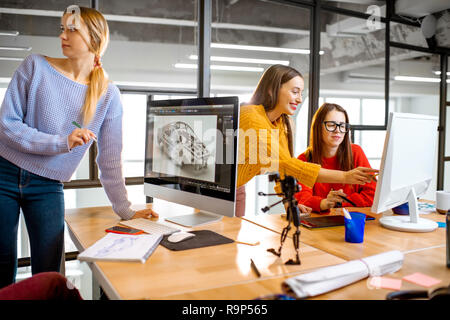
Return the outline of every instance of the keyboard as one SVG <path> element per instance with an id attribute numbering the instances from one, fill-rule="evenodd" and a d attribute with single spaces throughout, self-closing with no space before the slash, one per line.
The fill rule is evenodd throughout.
<path id="1" fill-rule="evenodd" d="M 133 228 L 142 230 L 147 233 L 152 234 L 156 234 L 169 235 L 176 232 L 180 231 L 180 229 L 162 224 L 148 219 L 142 218 L 136 218 L 138 219 L 134 219 L 123 221 L 119 223 L 132 228 Z"/>

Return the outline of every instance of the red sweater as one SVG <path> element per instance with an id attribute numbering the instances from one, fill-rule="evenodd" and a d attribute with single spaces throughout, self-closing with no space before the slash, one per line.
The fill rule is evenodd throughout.
<path id="1" fill-rule="evenodd" d="M 315 183 L 313 189 L 310 188 L 300 183 L 301 189 L 295 196 L 299 203 L 303 204 L 312 208 L 316 212 L 321 212 L 320 207 L 320 203 L 322 199 L 326 198 L 331 189 L 336 190 L 343 189 L 343 191 L 347 196 L 347 198 L 353 202 L 359 207 L 365 207 L 372 206 L 374 196 L 376 187 L 376 182 L 371 182 L 364 185 L 333 184 L 327 183 Z M 351 144 L 354 162 L 354 167 L 371 167 L 368 160 L 360 146 L 353 144 Z M 322 159 L 322 168 L 328 169 L 339 170 L 336 156 Z M 303 161 L 307 161 L 305 153 L 303 153 L 297 158 Z M 351 204 L 343 200 L 342 206 L 352 206 Z"/>

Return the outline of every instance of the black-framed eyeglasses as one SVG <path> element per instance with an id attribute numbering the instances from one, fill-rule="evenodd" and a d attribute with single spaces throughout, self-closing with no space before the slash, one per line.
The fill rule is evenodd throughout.
<path id="1" fill-rule="evenodd" d="M 334 121 L 325 121 L 323 122 L 327 131 L 331 132 L 335 132 L 337 127 L 339 127 L 339 131 L 342 133 L 346 133 L 350 130 L 350 126 L 351 127 L 349 123 L 338 123 Z"/>

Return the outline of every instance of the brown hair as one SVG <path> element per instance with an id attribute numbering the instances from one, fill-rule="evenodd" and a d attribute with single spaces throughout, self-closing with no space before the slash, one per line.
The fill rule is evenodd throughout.
<path id="1" fill-rule="evenodd" d="M 108 87 L 108 79 L 101 65 L 100 59 L 107 47 L 109 40 L 109 28 L 106 20 L 100 12 L 92 8 L 83 7 L 79 7 L 81 17 L 87 27 L 90 38 L 87 44 L 91 52 L 95 53 L 94 67 L 89 76 L 89 83 L 85 98 L 84 104 L 81 111 L 84 125 L 87 125 L 92 119 L 95 113 L 97 104 L 102 95 L 105 93 Z"/>
<path id="2" fill-rule="evenodd" d="M 312 122 L 310 134 L 310 143 L 305 153 L 307 161 L 319 164 L 321 164 L 321 160 L 323 156 L 322 151 L 323 142 L 322 137 L 323 123 L 328 113 L 334 110 L 344 113 L 346 121 L 346 123 L 349 123 L 349 118 L 346 110 L 339 105 L 331 103 L 325 103 L 315 112 Z M 339 170 L 347 171 L 354 168 L 352 151 L 349 131 L 344 136 L 344 138 L 337 151 L 337 159 Z"/>
<path id="3" fill-rule="evenodd" d="M 274 109 L 278 101 L 278 97 L 279 91 L 282 85 L 297 76 L 303 78 L 302 74 L 294 68 L 288 66 L 277 64 L 278 65 L 273 65 L 266 70 L 262 76 L 257 86 L 249 103 L 255 105 L 263 105 L 266 112 Z M 289 149 L 291 156 L 294 156 L 293 147 L 293 133 L 288 114 L 283 114 L 282 119 L 287 131 Z"/>

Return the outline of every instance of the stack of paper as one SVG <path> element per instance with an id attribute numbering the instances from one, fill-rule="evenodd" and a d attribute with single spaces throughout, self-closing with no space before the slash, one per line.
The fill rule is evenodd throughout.
<path id="1" fill-rule="evenodd" d="M 282 285 L 283 291 L 289 294 L 293 294 L 298 298 L 304 298 L 321 294 L 340 288 L 370 276 L 379 276 L 397 271 L 401 268 L 403 260 L 403 254 L 399 251 L 390 251 L 385 253 L 368 257 L 358 260 L 354 260 L 338 265 L 322 268 L 312 272 L 287 279 Z"/>
<path id="2" fill-rule="evenodd" d="M 161 234 L 145 235 L 128 235 L 124 234 L 108 233 L 107 235 L 95 243 L 80 254 L 78 255 L 78 259 L 82 261 L 138 261 L 144 263 L 153 252 L 159 244 L 163 237 Z"/>

